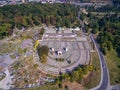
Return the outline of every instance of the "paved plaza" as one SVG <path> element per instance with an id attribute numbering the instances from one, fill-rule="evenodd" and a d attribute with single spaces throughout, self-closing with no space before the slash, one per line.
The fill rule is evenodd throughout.
<path id="1" fill-rule="evenodd" d="M 79 65 L 84 65 L 89 64 L 90 60 L 90 52 L 91 48 L 90 44 L 85 37 L 77 37 L 76 34 L 75 34 L 70 31 L 62 33 L 57 33 L 54 31 L 48 31 L 50 32 L 46 32 L 43 36 L 41 43 L 41 45 L 45 45 L 49 47 L 49 51 L 46 64 L 44 64 L 40 63 L 40 66 L 41 70 L 45 72 L 45 73 L 52 74 L 59 74 L 60 72 L 65 73 L 72 70 Z M 63 59 L 62 61 L 58 61 L 55 59 Z"/>

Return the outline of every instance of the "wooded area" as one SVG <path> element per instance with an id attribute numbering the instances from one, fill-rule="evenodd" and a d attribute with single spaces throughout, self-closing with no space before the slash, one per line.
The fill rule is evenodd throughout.
<path id="1" fill-rule="evenodd" d="M 116 5 L 115 3 L 115 5 L 108 7 L 110 6 L 103 6 L 103 7 L 96 9 L 95 9 L 91 12 L 95 12 L 97 13 L 96 15 L 92 15 L 90 12 L 87 16 L 90 20 L 90 24 L 86 26 L 87 32 L 89 28 L 92 28 L 92 32 L 93 34 L 97 34 L 98 36 L 97 35 L 97 40 L 100 45 L 101 49 L 101 51 L 105 54 L 112 49 L 115 49 L 120 57 L 120 13 L 119 9 L 120 10 Z M 98 15 L 100 14 L 95 11 L 97 10 L 104 13 L 104 15 L 102 17 Z M 109 12 L 110 8 L 112 8 L 111 11 L 112 13 Z M 106 11 L 106 12 L 103 11 L 107 10 Z M 103 8 L 104 7 L 104 10 Z M 106 7 L 108 8 L 105 8 Z"/>
<path id="2" fill-rule="evenodd" d="M 1 7 L 0 8 L 0 39 L 4 38 L 5 36 L 13 34 L 12 33 L 12 29 L 16 27 L 20 29 L 23 27 L 27 28 L 30 27 L 37 26 L 42 24 L 51 25 L 55 25 L 57 27 L 61 27 L 65 26 L 68 27 L 74 27 L 72 26 L 77 25 L 76 22 L 78 22 L 77 17 L 77 9 L 74 5 L 64 4 L 53 4 L 55 5 L 48 4 L 32 3 L 27 3 L 29 4 L 11 5 L 13 6 L 9 5 Z"/>

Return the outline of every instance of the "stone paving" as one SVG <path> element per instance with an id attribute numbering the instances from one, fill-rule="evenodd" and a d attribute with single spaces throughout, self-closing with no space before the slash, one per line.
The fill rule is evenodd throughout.
<path id="1" fill-rule="evenodd" d="M 73 33 L 69 30 L 64 31 L 64 33 L 61 32 L 63 31 L 61 31 L 57 33 L 56 32 L 56 28 L 50 27 L 45 27 L 46 31 L 44 34 L 40 43 L 40 45 L 45 45 L 49 47 L 49 51 L 46 64 L 43 64 L 40 62 L 39 61 L 39 57 L 36 51 L 35 55 L 34 53 L 35 57 L 34 59 L 38 62 L 40 63 L 39 64 L 39 68 L 45 73 L 58 75 L 60 72 L 65 73 L 72 70 L 79 65 L 82 65 L 89 64 L 90 58 L 90 51 L 91 49 L 89 41 L 88 42 L 86 37 L 79 36 L 81 37 L 77 37 L 77 35 Z M 62 61 L 57 61 L 56 58 L 57 58 L 61 59 L 59 58 L 65 59 Z M 63 54 L 59 56 L 58 53 L 58 51 L 61 51 L 62 53 Z M 64 49 L 67 48 L 67 50 Z"/>
<path id="2" fill-rule="evenodd" d="M 49 30 L 49 33 L 45 33 L 43 37 L 44 39 L 42 41 L 41 45 L 45 45 L 49 47 L 50 48 L 49 53 L 48 55 L 46 64 L 39 63 L 41 64 L 39 66 L 42 71 L 49 74 L 54 74 L 56 75 L 60 73 L 60 72 L 65 73 L 72 70 L 79 65 L 82 65 L 89 64 L 90 58 L 90 51 L 91 49 L 90 44 L 85 37 L 79 37 L 79 39 L 76 35 L 72 35 L 72 33 L 67 34 L 69 33 L 64 34 L 64 35 L 59 33 L 55 33 L 55 31 L 50 31 L 52 32 L 51 34 Z M 64 59 L 64 60 L 60 62 L 61 61 L 56 61 L 56 58 L 60 58 Z M 57 53 L 57 51 L 61 51 L 62 53 L 62 54 L 60 57 Z M 54 48 L 53 52 L 52 50 L 51 52 L 51 48 Z M 67 48 L 67 50 L 66 52 L 64 48 Z"/>

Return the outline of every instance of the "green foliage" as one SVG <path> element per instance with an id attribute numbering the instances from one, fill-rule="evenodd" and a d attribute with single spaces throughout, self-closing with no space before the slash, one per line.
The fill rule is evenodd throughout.
<path id="1" fill-rule="evenodd" d="M 105 56 L 107 53 L 107 48 L 106 47 L 102 47 L 101 50 Z"/>
<path id="2" fill-rule="evenodd" d="M 120 39 L 120 22 L 119 24 L 120 20 L 120 16 L 119 13 L 115 12 L 117 13 L 111 14 L 106 14 L 105 16 L 98 18 L 100 17 L 92 16 L 92 20 L 91 17 L 91 15 L 88 15 L 88 16 L 90 20 L 90 25 L 89 23 L 88 28 L 92 28 L 92 32 L 93 34 L 97 34 L 97 40 L 100 46 L 101 50 L 103 53 L 103 54 L 107 54 L 107 52 L 113 49 L 115 49 L 119 56 L 120 56 L 120 41 L 119 43 Z"/>
<path id="3" fill-rule="evenodd" d="M 3 80 L 6 76 L 6 74 L 5 73 L 1 73 L 2 75 L 0 77 L 0 81 Z"/>
<path id="4" fill-rule="evenodd" d="M 4 38 L 4 37 L 9 35 L 11 32 L 9 31 L 11 28 L 12 27 L 11 24 L 5 23 L 3 24 L 1 24 L 0 27 L 0 39 Z"/>
<path id="5" fill-rule="evenodd" d="M 38 64 L 34 64 L 34 67 L 37 68 L 38 68 Z"/>
<path id="6" fill-rule="evenodd" d="M 59 83 L 58 86 L 60 88 L 62 88 L 62 83 Z"/>
<path id="7" fill-rule="evenodd" d="M 104 5 L 100 7 L 96 8 L 92 6 L 93 7 L 88 8 L 89 10 L 89 11 L 102 12 L 108 12 L 106 13 L 111 12 L 120 12 L 120 8 L 119 10 L 120 6 L 119 4 L 120 4 L 120 0 L 119 1 L 119 3 L 114 3 L 113 5 Z"/>
<path id="8" fill-rule="evenodd" d="M 5 36 L 13 34 L 12 33 L 12 29 L 16 27 L 20 29 L 22 29 L 22 27 L 28 28 L 29 27 L 33 27 L 31 26 L 37 25 L 37 26 L 43 23 L 43 24 L 50 25 L 56 25 L 58 27 L 66 26 L 67 27 L 71 27 L 72 23 L 73 25 L 75 21 L 76 22 L 77 11 L 74 5 L 66 4 L 53 4 L 55 5 L 48 4 L 32 3 L 28 3 L 26 4 L 14 5 L 10 6 L 8 5 L 1 7 L 0 8 L 0 39 L 4 38 Z"/>
<path id="9" fill-rule="evenodd" d="M 16 57 L 15 53 L 14 55 L 13 53 L 11 56 L 10 54 L 10 58 L 15 59 Z"/>
<path id="10" fill-rule="evenodd" d="M 120 59 L 117 54 L 114 50 L 112 50 L 108 52 L 106 56 L 106 59 L 109 70 L 110 74 L 109 72 L 110 76 L 110 84 L 113 85 L 120 84 Z"/>
<path id="11" fill-rule="evenodd" d="M 93 66 L 85 65 L 81 66 L 80 66 L 76 68 L 76 69 L 71 72 L 67 72 L 66 74 L 63 74 L 58 77 L 60 79 L 56 79 L 60 81 L 60 82 L 70 80 L 72 83 L 74 81 L 79 82 L 84 78 L 82 77 L 88 73 L 88 71 L 93 71 L 94 67 L 93 69 Z M 61 80 L 61 78 L 62 78 L 62 79 Z"/>
<path id="12" fill-rule="evenodd" d="M 55 60 L 59 62 L 63 62 L 64 60 L 64 58 L 55 58 Z"/>
<path id="13" fill-rule="evenodd" d="M 40 60 L 42 63 L 46 63 L 49 50 L 50 49 L 46 46 L 39 46 L 37 49 L 38 54 L 40 58 Z"/>
<path id="14" fill-rule="evenodd" d="M 97 22 L 98 21 L 92 23 L 92 30 L 93 28 L 92 32 L 93 34 L 97 34 L 98 32 L 99 26 Z"/>
<path id="15" fill-rule="evenodd" d="M 119 7 L 120 3 L 120 0 L 112 0 L 114 5 L 118 5 Z"/>
<path id="16" fill-rule="evenodd" d="M 84 20 L 86 15 L 82 13 L 79 18 L 83 21 Z"/>
<path id="17" fill-rule="evenodd" d="M 45 29 L 43 27 L 40 31 L 40 35 L 41 33 L 43 35 L 45 31 Z"/>
<path id="18" fill-rule="evenodd" d="M 109 16 L 106 16 L 101 19 L 100 19 L 98 24 L 101 25 L 100 29 L 100 33 L 97 38 L 103 52 L 106 53 L 106 52 L 111 50 L 112 48 L 117 49 L 115 50 L 119 53 L 118 54 L 120 53 L 118 52 L 120 49 L 119 50 L 120 46 L 120 41 L 119 43 L 120 38 L 119 40 L 120 36 L 119 37 L 120 33 L 119 35 L 120 31 L 120 27 L 119 18 L 120 16 L 116 13 L 112 15 L 108 17 Z M 103 23 L 105 24 L 102 24 Z"/>
<path id="19" fill-rule="evenodd" d="M 77 71 L 73 71 L 72 73 L 72 77 L 73 81 L 78 81 L 79 79 L 79 72 Z"/>
<path id="20" fill-rule="evenodd" d="M 38 50 L 38 54 L 41 56 L 44 55 L 48 55 L 49 48 L 46 46 L 39 46 L 37 50 Z"/>

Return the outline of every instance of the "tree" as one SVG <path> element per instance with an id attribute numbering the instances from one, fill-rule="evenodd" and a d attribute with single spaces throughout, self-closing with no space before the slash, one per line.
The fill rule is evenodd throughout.
<path id="1" fill-rule="evenodd" d="M 0 7 L 0 22 L 1 26 L 0 27 L 6 28 L 1 24 L 8 24 L 8 22 L 11 26 L 12 27 L 7 27 L 6 31 L 4 32 L 0 31 L 0 35 L 3 35 L 1 36 L 0 37 L 0 38 L 4 38 L 6 35 L 10 35 L 12 34 L 8 34 L 12 32 L 13 28 L 17 27 L 18 29 L 22 29 L 24 27 L 28 28 L 29 27 L 33 27 L 31 26 L 37 25 L 37 26 L 41 24 L 42 23 L 48 25 L 53 24 L 51 25 L 56 25 L 58 27 L 64 27 L 62 26 L 70 27 L 74 25 L 75 23 L 76 25 L 77 18 L 76 20 L 77 14 L 77 9 L 74 5 L 66 4 L 53 4 L 55 5 L 47 4 L 42 4 L 42 5 L 38 3 L 26 3 L 28 4 L 24 4 L 9 6 L 10 5 L 6 6 Z"/>
<path id="2" fill-rule="evenodd" d="M 42 63 L 46 63 L 49 50 L 50 49 L 46 46 L 39 46 L 37 49 L 38 54 L 40 58 L 40 60 Z"/>
<path id="3" fill-rule="evenodd" d="M 56 28 L 57 28 L 61 27 L 60 22 L 57 22 L 56 24 Z"/>
<path id="4" fill-rule="evenodd" d="M 70 80 L 70 75 L 66 73 L 64 76 L 65 81 L 66 80 Z"/>
<path id="5" fill-rule="evenodd" d="M 89 69 L 87 65 L 86 64 L 83 68 L 83 74 L 87 74 L 87 73 Z"/>
<path id="6" fill-rule="evenodd" d="M 41 21 L 39 17 L 37 16 L 33 16 L 32 19 L 33 19 L 33 23 L 36 25 L 40 25 Z"/>
<path id="7" fill-rule="evenodd" d="M 28 27 L 27 17 L 23 17 L 22 24 L 24 27 Z"/>
<path id="8" fill-rule="evenodd" d="M 79 18 L 83 21 L 85 19 L 85 15 L 83 14 L 81 14 Z"/>
<path id="9" fill-rule="evenodd" d="M 65 90 L 69 90 L 69 89 L 67 85 L 65 85 Z"/>
<path id="10" fill-rule="evenodd" d="M 87 16 L 91 19 L 93 18 L 93 15 L 89 12 Z"/>
<path id="11" fill-rule="evenodd" d="M 93 29 L 92 32 L 93 34 L 97 34 L 98 30 L 99 29 Z"/>
<path id="12" fill-rule="evenodd" d="M 73 82 L 74 80 L 77 81 L 79 80 L 79 72 L 78 71 L 74 71 L 72 72 L 72 76 Z"/>
<path id="13" fill-rule="evenodd" d="M 46 55 L 42 55 L 41 57 L 40 55 L 40 59 L 41 63 L 46 63 L 47 59 L 47 56 Z"/>
<path id="14" fill-rule="evenodd" d="M 58 84 L 59 88 L 62 88 L 62 84 L 60 83 Z"/>
<path id="15" fill-rule="evenodd" d="M 107 48 L 109 52 L 112 48 L 112 43 L 109 41 L 105 42 L 107 43 Z"/>
<path id="16" fill-rule="evenodd" d="M 43 35 L 45 31 L 45 29 L 43 27 L 40 31 L 40 35 L 41 33 Z"/>
<path id="17" fill-rule="evenodd" d="M 71 26 L 71 22 L 67 19 L 65 19 L 65 26 L 68 28 L 72 27 Z"/>
<path id="18" fill-rule="evenodd" d="M 108 48 L 105 47 L 101 48 L 101 50 L 105 56 L 107 53 L 107 49 Z"/>
<path id="19" fill-rule="evenodd" d="M 50 23 L 53 25 L 57 24 L 56 23 L 56 19 L 52 14 L 50 17 Z M 60 22 L 60 21 L 59 20 L 59 22 Z"/>

